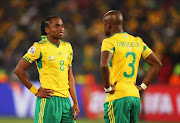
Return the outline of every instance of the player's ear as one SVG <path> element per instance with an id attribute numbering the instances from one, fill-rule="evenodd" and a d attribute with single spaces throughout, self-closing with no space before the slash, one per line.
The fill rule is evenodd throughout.
<path id="1" fill-rule="evenodd" d="M 110 23 L 108 23 L 106 25 L 108 30 L 109 28 L 110 30 Z"/>
<path id="2" fill-rule="evenodd" d="M 48 35 L 49 33 L 49 28 L 45 28 L 45 31 Z"/>

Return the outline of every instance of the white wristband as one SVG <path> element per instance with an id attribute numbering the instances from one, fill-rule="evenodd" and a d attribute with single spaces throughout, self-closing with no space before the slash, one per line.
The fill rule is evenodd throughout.
<path id="1" fill-rule="evenodd" d="M 147 85 L 143 83 L 139 86 L 141 86 L 141 88 L 143 88 L 144 91 L 147 87 Z"/>
<path id="2" fill-rule="evenodd" d="M 104 89 L 107 94 L 108 93 L 112 90 L 112 89 L 111 85 L 110 87 L 106 89 L 105 87 Z"/>

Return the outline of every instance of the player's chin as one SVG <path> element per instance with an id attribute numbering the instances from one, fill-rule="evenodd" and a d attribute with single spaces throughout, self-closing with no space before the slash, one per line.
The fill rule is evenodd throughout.
<path id="1" fill-rule="evenodd" d="M 61 39 L 62 37 L 63 39 L 63 35 L 57 35 L 57 38 Z"/>
<path id="2" fill-rule="evenodd" d="M 110 36 L 110 32 L 108 31 L 104 31 L 105 35 L 106 36 Z"/>
<path id="3" fill-rule="evenodd" d="M 105 33 L 105 36 L 110 36 L 110 34 L 109 33 Z"/>

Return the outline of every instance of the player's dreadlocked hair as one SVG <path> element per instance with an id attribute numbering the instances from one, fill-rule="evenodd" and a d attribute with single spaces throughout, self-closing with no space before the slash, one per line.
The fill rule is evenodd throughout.
<path id="1" fill-rule="evenodd" d="M 41 35 L 47 35 L 46 31 L 45 33 L 45 28 L 49 26 L 50 20 L 53 18 L 61 18 L 57 16 L 52 15 L 54 16 L 49 16 L 45 17 L 43 21 L 41 23 Z"/>

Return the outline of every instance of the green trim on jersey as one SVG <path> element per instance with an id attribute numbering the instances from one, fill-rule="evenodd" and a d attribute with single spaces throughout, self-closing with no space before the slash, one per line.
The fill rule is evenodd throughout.
<path id="1" fill-rule="evenodd" d="M 111 49 L 109 50 L 113 50 L 114 53 L 115 51 L 115 47 L 114 47 Z"/>
<path id="2" fill-rule="evenodd" d="M 143 46 L 143 51 L 146 50 L 146 46 Z"/>
<path id="3" fill-rule="evenodd" d="M 43 68 L 42 67 L 42 53 L 40 51 L 40 56 L 38 60 L 37 58 L 37 64 L 39 69 Z"/>
<path id="4" fill-rule="evenodd" d="M 112 67 L 112 58 L 109 63 L 109 66 Z"/>
<path id="5" fill-rule="evenodd" d="M 60 42 L 58 46 L 53 43 L 52 42 L 48 40 L 48 37 L 47 40 L 48 41 L 52 44 L 56 46 L 58 48 L 59 48 L 61 41 L 60 39 Z"/>
<path id="6" fill-rule="evenodd" d="M 119 32 L 117 33 L 116 33 L 109 37 L 110 38 L 117 34 L 126 33 L 128 32 Z"/>
<path id="7" fill-rule="evenodd" d="M 109 66 L 112 67 L 112 58 L 109 63 Z M 115 51 L 115 47 L 114 47 L 111 49 L 109 50 L 113 50 L 113 55 Z"/>
<path id="8" fill-rule="evenodd" d="M 43 39 L 44 40 L 39 41 L 38 44 L 45 44 L 47 41 Z"/>
<path id="9" fill-rule="evenodd" d="M 43 39 L 47 38 L 47 35 L 41 35 L 41 39 Z"/>
<path id="10" fill-rule="evenodd" d="M 30 63 L 30 58 L 29 58 L 25 56 L 26 57 L 23 57 L 26 61 Z"/>

